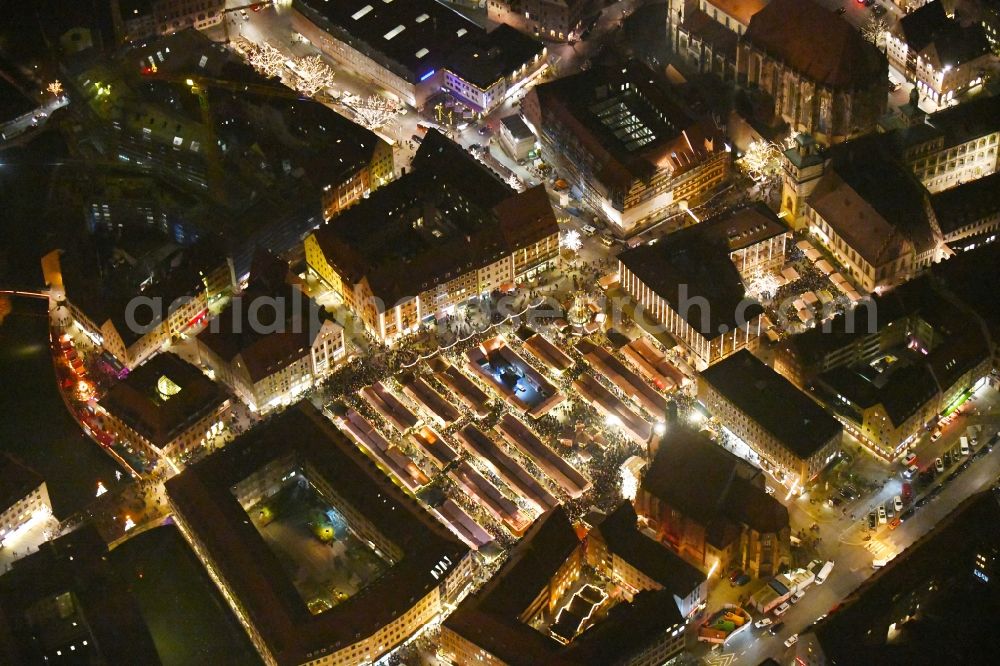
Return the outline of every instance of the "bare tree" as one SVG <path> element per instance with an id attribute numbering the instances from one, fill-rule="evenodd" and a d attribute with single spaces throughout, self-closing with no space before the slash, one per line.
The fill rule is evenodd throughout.
<path id="1" fill-rule="evenodd" d="M 304 95 L 311 97 L 333 84 L 334 72 L 323 60 L 320 55 L 316 55 L 298 59 L 295 64 L 296 68 L 295 88 Z"/>
<path id="2" fill-rule="evenodd" d="M 402 107 L 399 103 L 381 95 L 372 95 L 365 99 L 354 97 L 348 101 L 355 113 L 357 121 L 366 128 L 374 130 L 385 125 L 402 111 Z"/>
<path id="3" fill-rule="evenodd" d="M 883 17 L 871 15 L 861 30 L 862 36 L 868 41 L 877 46 L 884 38 L 885 33 L 888 31 L 888 23 Z"/>

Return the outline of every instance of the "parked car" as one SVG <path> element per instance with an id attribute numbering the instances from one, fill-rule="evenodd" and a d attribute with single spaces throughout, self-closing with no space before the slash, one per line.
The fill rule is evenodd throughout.
<path id="1" fill-rule="evenodd" d="M 744 571 L 741 569 L 736 569 L 729 574 L 728 579 L 730 583 L 734 583 L 739 577 L 743 575 Z"/>
<path id="2" fill-rule="evenodd" d="M 784 622 L 777 622 L 779 623 L 772 624 L 769 629 L 769 633 L 772 635 L 777 635 L 782 630 L 784 626 Z"/>
<path id="3" fill-rule="evenodd" d="M 805 594 L 805 590 L 798 590 L 790 599 L 790 603 L 794 605 L 803 598 Z"/>
<path id="4" fill-rule="evenodd" d="M 938 428 L 933 431 L 930 438 L 932 442 L 934 442 L 938 440 L 942 435 L 942 431 Z"/>
<path id="5" fill-rule="evenodd" d="M 786 601 L 781 604 L 773 610 L 774 617 L 779 617 L 789 610 L 791 604 Z"/>
<path id="6" fill-rule="evenodd" d="M 911 452 L 904 457 L 903 462 L 904 467 L 908 467 L 915 464 L 917 457 L 915 453 Z"/>
<path id="7" fill-rule="evenodd" d="M 943 473 L 945 469 L 945 465 L 942 458 L 938 457 L 935 461 L 935 469 L 937 473 Z"/>
<path id="8" fill-rule="evenodd" d="M 911 464 L 904 472 L 904 476 L 909 479 L 914 478 L 919 472 L 919 468 L 916 464 Z"/>
<path id="9" fill-rule="evenodd" d="M 734 581 L 733 585 L 739 587 L 746 585 L 750 582 L 751 578 L 748 574 L 743 574 Z"/>
<path id="10" fill-rule="evenodd" d="M 877 513 L 873 511 L 868 514 L 868 525 L 870 530 L 874 530 L 877 525 Z"/>
<path id="11" fill-rule="evenodd" d="M 915 513 L 915 507 L 910 507 L 899 516 L 899 521 L 904 522 L 912 517 Z"/>
<path id="12" fill-rule="evenodd" d="M 882 504 L 877 508 L 878 522 L 881 525 L 887 523 L 887 516 L 885 508 Z"/>
<path id="13" fill-rule="evenodd" d="M 921 508 L 931 501 L 932 498 L 929 496 L 925 496 L 918 500 L 915 504 L 916 508 Z"/>
<path id="14" fill-rule="evenodd" d="M 773 621 L 771 618 L 765 617 L 758 620 L 754 623 L 754 627 L 760 629 L 772 625 Z"/>
<path id="15" fill-rule="evenodd" d="M 790 647 L 795 644 L 798 640 L 798 634 L 796 633 L 788 637 L 784 642 L 785 647 Z"/>
<path id="16" fill-rule="evenodd" d="M 893 498 L 893 508 L 896 513 L 902 512 L 904 505 L 901 495 L 898 495 Z"/>
<path id="17" fill-rule="evenodd" d="M 844 7 L 839 7 L 836 12 L 838 15 L 842 15 L 846 13 L 846 8 Z"/>

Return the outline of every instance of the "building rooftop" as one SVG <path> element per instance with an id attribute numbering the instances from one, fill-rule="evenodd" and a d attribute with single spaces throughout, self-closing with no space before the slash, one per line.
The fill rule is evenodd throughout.
<path id="1" fill-rule="evenodd" d="M 512 136 L 516 140 L 534 139 L 534 134 L 519 113 L 505 117 L 500 120 L 502 124 Z"/>
<path id="2" fill-rule="evenodd" d="M 542 185 L 518 194 L 451 141 L 431 129 L 413 162 L 413 171 L 372 193 L 369 198 L 356 204 L 316 232 L 316 237 L 327 259 L 355 285 L 366 277 L 373 294 L 389 306 L 469 271 L 486 266 L 513 252 L 558 232 L 557 221 Z"/>
<path id="3" fill-rule="evenodd" d="M 836 90 L 864 89 L 880 83 L 887 85 L 888 64 L 885 56 L 872 44 L 863 39 L 859 32 L 840 16 L 811 0 L 772 0 L 751 18 L 743 39 L 808 78 Z M 816 35 L 823 35 L 823 48 L 816 47 Z"/>
<path id="4" fill-rule="evenodd" d="M 107 560 L 107 547 L 94 528 L 85 523 L 82 527 L 39 546 L 38 551 L 15 562 L 10 571 L 0 578 L 0 619 L 4 628 L 0 633 L 0 662 L 7 664 L 147 664 L 154 666 L 162 663 L 138 607 L 125 582 L 116 575 Z"/>
<path id="5" fill-rule="evenodd" d="M 759 12 L 768 4 L 767 0 L 708 0 L 710 4 L 734 18 L 744 25 L 748 24 L 752 16 Z"/>
<path id="6" fill-rule="evenodd" d="M 680 598 L 686 598 L 691 592 L 707 579 L 704 573 L 662 544 L 640 532 L 637 523 L 637 516 L 631 503 L 626 501 L 622 503 L 595 527 L 607 543 L 609 550 Z"/>
<path id="7" fill-rule="evenodd" d="M 936 193 L 931 196 L 931 204 L 942 232 L 945 236 L 997 213 L 1000 209 L 1000 171 Z"/>
<path id="8" fill-rule="evenodd" d="M 22 93 L 21 88 L 17 85 L 4 73 L 0 71 L 0 125 L 19 117 L 30 112 L 38 106 L 26 95 Z"/>
<path id="9" fill-rule="evenodd" d="M 931 272 L 936 282 L 944 292 L 961 302 L 969 311 L 973 312 L 984 321 L 994 341 L 1000 337 L 1000 300 L 995 297 L 1000 291 L 1000 243 L 993 242 L 962 253 L 932 267 Z"/>
<path id="10" fill-rule="evenodd" d="M 559 123 L 572 128 L 584 146 L 594 154 L 603 155 L 599 180 L 626 193 L 634 180 L 647 179 L 660 169 L 679 174 L 699 164 L 708 156 L 723 149 L 723 139 L 710 123 L 696 121 L 671 96 L 667 80 L 638 61 L 606 57 L 589 70 L 539 85 L 534 88 L 543 119 L 552 115 Z"/>
<path id="11" fill-rule="evenodd" d="M 927 3 L 913 11 L 902 16 L 897 23 L 896 28 L 898 33 L 910 48 L 917 52 L 921 51 L 934 41 L 936 34 L 949 26 L 953 21 L 946 16 L 943 4 L 940 0 L 936 0 Z"/>
<path id="12" fill-rule="evenodd" d="M 1000 590 L 1000 531 L 994 529 L 1000 519 L 1000 505 L 996 490 L 988 489 L 970 497 L 921 539 L 901 552 L 886 566 L 864 582 L 812 629 L 828 664 L 872 664 L 935 663 L 987 664 L 995 661 L 996 641 L 990 638 L 988 629 L 974 619 L 995 617 Z"/>
<path id="13" fill-rule="evenodd" d="M 280 663 L 300 663 L 337 650 L 379 630 L 441 584 L 442 561 L 451 563 L 444 570 L 453 569 L 468 553 L 468 548 L 399 487 L 307 401 L 245 434 L 219 452 L 194 465 L 167 482 L 167 494 L 187 528 L 195 534 L 217 566 L 220 574 Z M 277 460 L 290 460 L 333 490 L 350 511 L 368 521 L 375 530 L 389 537 L 403 555 L 386 572 L 343 602 L 317 615 L 311 613 L 230 488 Z"/>
<path id="14" fill-rule="evenodd" d="M 898 428 L 937 394 L 939 389 L 934 376 L 925 363 L 904 364 L 888 373 L 888 377 L 874 373 L 869 367 L 841 367 L 830 370 L 819 377 L 819 381 L 862 408 L 868 408 L 881 404 L 893 425 Z"/>
<path id="15" fill-rule="evenodd" d="M 310 353 L 310 349 L 327 317 L 324 310 L 296 286 L 283 280 L 288 271 L 288 264 L 264 250 L 258 252 L 251 267 L 250 280 L 242 293 L 233 297 L 228 309 L 223 311 L 198 334 L 198 340 L 226 362 L 232 362 L 237 356 L 241 358 L 252 381 L 256 382 L 275 373 Z M 268 304 L 263 307 L 254 307 L 255 302 Z M 275 308 L 280 308 L 280 317 L 276 317 Z"/>
<path id="16" fill-rule="evenodd" d="M 827 154 L 829 160 L 827 170 L 808 199 L 809 206 L 816 210 L 865 260 L 875 265 L 890 261 L 912 244 L 918 254 L 928 251 L 938 242 L 927 191 L 910 170 L 889 153 L 885 140 L 877 136 L 866 136 L 832 147 Z"/>
<path id="17" fill-rule="evenodd" d="M 945 146 L 952 146 L 996 132 L 1000 127 L 1000 96 L 991 96 L 980 94 L 974 98 L 936 112 L 928 116 L 925 124 L 931 128 L 931 133 L 935 136 L 945 136 Z M 909 129 L 923 128 L 924 125 Z"/>
<path id="18" fill-rule="evenodd" d="M 228 398 L 225 392 L 196 368 L 169 352 L 162 352 L 132 371 L 125 379 L 115 384 L 99 402 L 100 406 L 141 435 L 158 448 L 163 448 L 202 418 L 213 411 Z"/>
<path id="19" fill-rule="evenodd" d="M 742 350 L 701 372 L 700 377 L 763 429 L 777 439 L 787 449 L 803 460 L 810 457 L 843 431 L 842 425 L 790 382 L 758 359 L 747 350 Z"/>
<path id="20" fill-rule="evenodd" d="M 934 0 L 901 17 L 896 27 L 896 32 L 914 52 L 921 53 L 928 49 L 936 53 L 939 62 L 943 65 L 957 66 L 991 52 L 990 47 L 982 26 L 978 22 L 964 27 L 958 20 L 947 17 L 942 0 Z"/>
<path id="21" fill-rule="evenodd" d="M 543 47 L 541 43 L 506 26 L 501 26 L 489 33 L 445 4 L 431 0 L 409 0 L 398 2 L 379 0 L 342 0 L 330 3 L 319 0 L 294 0 L 293 7 L 322 28 L 410 83 L 417 83 L 428 78 L 445 66 L 466 80 L 484 89 L 503 76 L 507 76 L 542 52 Z"/>
<path id="22" fill-rule="evenodd" d="M 788 527 L 788 511 L 781 503 L 764 491 L 761 471 L 707 438 L 705 434 L 675 422 L 670 424 L 641 482 L 641 489 L 701 524 L 711 533 L 738 537 L 738 530 L 730 529 L 741 523 L 761 532 L 777 532 Z"/>
<path id="23" fill-rule="evenodd" d="M 488 88 L 499 80 L 510 75 L 542 54 L 544 47 L 542 43 L 524 34 L 505 24 L 501 24 L 492 31 L 467 41 L 462 41 L 448 56 L 446 67 L 464 80 L 484 90 Z"/>
<path id="24" fill-rule="evenodd" d="M 770 211 L 755 206 L 738 210 L 678 231 L 655 242 L 624 251 L 618 256 L 619 261 L 658 295 L 663 298 L 696 330 L 708 339 L 714 339 L 763 313 L 763 308 L 748 295 L 739 272 L 729 257 L 731 252 L 788 231 Z M 698 298 L 706 299 L 707 309 L 698 303 Z"/>
<path id="25" fill-rule="evenodd" d="M 68 298 L 99 326 L 110 319 L 127 347 L 144 335 L 143 327 L 130 325 L 126 313 L 130 300 L 141 296 L 162 309 L 159 313 L 165 320 L 172 307 L 183 303 L 183 299 L 205 290 L 203 278 L 226 264 L 228 260 L 221 237 L 206 234 L 190 245 L 179 245 L 156 229 L 127 227 L 123 229 L 99 230 L 80 239 L 61 253 L 62 274 Z M 135 313 L 135 322 L 141 324 L 152 323 L 149 309 L 141 306 Z"/>
<path id="26" fill-rule="evenodd" d="M 44 481 L 40 474 L 9 454 L 4 453 L 0 455 L 0 513 L 15 504 L 41 485 Z"/>
<path id="27" fill-rule="evenodd" d="M 554 666 L 581 666 L 616 663 L 625 659 L 668 628 L 683 622 L 670 590 L 638 593 L 632 603 L 619 603 L 610 610 L 605 618 L 565 645 L 522 622 L 521 615 L 549 582 L 573 551 L 581 545 L 564 509 L 560 506 L 539 517 L 518 544 L 511 550 L 508 561 L 479 592 L 466 598 L 444 622 L 444 626 L 469 640 L 512 666 L 532 666 L 545 663 Z M 623 631 L 629 634 L 629 642 L 622 641 Z"/>

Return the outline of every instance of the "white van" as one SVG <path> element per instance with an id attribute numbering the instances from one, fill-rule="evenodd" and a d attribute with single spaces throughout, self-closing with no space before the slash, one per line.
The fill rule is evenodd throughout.
<path id="1" fill-rule="evenodd" d="M 835 563 L 834 561 L 827 561 L 819 572 L 815 577 L 815 583 L 819 585 L 823 584 L 831 572 L 834 567 Z"/>
<path id="2" fill-rule="evenodd" d="M 962 456 L 966 456 L 970 453 L 968 438 L 964 435 L 960 437 L 960 451 Z"/>

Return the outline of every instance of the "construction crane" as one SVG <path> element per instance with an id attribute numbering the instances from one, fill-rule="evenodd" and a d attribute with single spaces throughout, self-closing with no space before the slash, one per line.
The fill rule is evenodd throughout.
<path id="1" fill-rule="evenodd" d="M 223 8 L 222 13 L 225 39 L 224 43 L 229 44 L 231 40 L 230 37 L 228 25 L 228 14 L 249 9 L 253 11 L 257 11 L 264 7 L 270 6 L 274 4 L 271 0 L 264 2 L 258 2 L 230 8 Z"/>
<path id="2" fill-rule="evenodd" d="M 277 83 L 272 84 L 234 81 L 192 74 L 166 73 L 144 67 L 142 71 L 143 76 L 186 86 L 198 98 L 201 122 L 205 127 L 207 145 L 204 152 L 207 170 L 207 180 L 209 191 L 212 197 L 221 203 L 226 203 L 226 193 L 224 189 L 224 173 L 215 125 L 209 100 L 209 90 L 214 88 L 240 94 L 250 94 L 292 100 L 310 100 L 297 92 Z"/>

